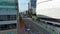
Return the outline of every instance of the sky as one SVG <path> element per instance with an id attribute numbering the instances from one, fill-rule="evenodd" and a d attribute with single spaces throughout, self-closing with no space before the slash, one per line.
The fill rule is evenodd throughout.
<path id="1" fill-rule="evenodd" d="M 22 12 L 28 9 L 28 4 L 29 0 L 19 0 L 19 12 Z"/>

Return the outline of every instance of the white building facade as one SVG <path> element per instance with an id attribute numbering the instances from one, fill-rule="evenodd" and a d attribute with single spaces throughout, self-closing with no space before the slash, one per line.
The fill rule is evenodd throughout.
<path id="1" fill-rule="evenodd" d="M 37 17 L 44 18 L 51 18 L 56 19 L 60 19 L 60 0 L 37 0 L 36 6 L 37 4 L 36 9 L 36 13 Z M 60 34 L 60 20 L 59 22 L 46 20 L 40 19 L 41 23 L 42 21 L 43 23 L 42 27 L 45 27 L 46 30 L 54 34 Z M 47 27 L 47 28 L 46 29 L 46 27 Z"/>

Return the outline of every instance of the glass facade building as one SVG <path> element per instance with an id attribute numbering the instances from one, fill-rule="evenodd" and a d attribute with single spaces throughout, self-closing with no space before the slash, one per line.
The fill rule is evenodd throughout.
<path id="1" fill-rule="evenodd" d="M 36 0 L 31 0 L 31 7 L 36 8 Z"/>
<path id="2" fill-rule="evenodd" d="M 31 4 L 31 6 L 32 12 L 31 10 L 32 14 L 32 18 L 34 16 L 36 16 L 36 4 L 37 0 L 30 0 Z"/>
<path id="3" fill-rule="evenodd" d="M 0 32 L 1 34 L 6 34 L 5 33 L 11 31 L 16 33 L 15 34 L 17 34 L 16 31 L 17 32 L 17 22 L 18 24 L 17 20 L 18 16 L 17 18 L 18 13 L 17 15 L 18 11 L 18 0 L 0 0 L 0 31 L 5 31 L 4 33 L 3 32 Z M 15 30 L 15 31 L 13 30 L 14 28 Z M 9 30 L 7 31 L 5 30 Z"/>
<path id="4" fill-rule="evenodd" d="M 38 0 L 30 0 L 30 2 L 28 4 L 28 9 L 29 17 L 33 18 L 31 17 L 36 16 L 36 1 Z"/>

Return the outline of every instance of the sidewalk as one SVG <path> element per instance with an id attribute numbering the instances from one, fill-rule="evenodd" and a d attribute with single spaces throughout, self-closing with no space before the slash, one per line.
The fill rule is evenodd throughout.
<path id="1" fill-rule="evenodd" d="M 20 29 L 20 34 L 25 34 L 25 32 L 26 32 L 24 27 L 23 27 L 21 28 Z"/>
<path id="2" fill-rule="evenodd" d="M 24 26 L 25 28 L 25 24 L 21 17 L 20 17 L 19 21 L 20 19 L 20 34 L 27 34 L 27 31 L 26 33 Z"/>

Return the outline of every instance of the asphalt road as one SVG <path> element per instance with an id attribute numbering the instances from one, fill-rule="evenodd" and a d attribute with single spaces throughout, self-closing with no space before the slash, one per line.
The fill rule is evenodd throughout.
<path id="1" fill-rule="evenodd" d="M 45 30 L 40 29 L 36 27 L 36 24 L 35 26 L 31 20 L 27 18 L 23 18 L 23 19 L 26 24 L 30 24 L 31 26 L 30 30 L 31 28 L 30 32 L 27 33 L 34 34 L 51 34 L 51 33 Z"/>
<path id="2" fill-rule="evenodd" d="M 32 23 L 29 19 L 24 19 L 24 23 L 25 21 L 26 25 L 29 24 L 30 25 L 30 29 L 32 30 L 28 31 L 30 32 L 26 31 L 30 34 L 43 34 L 41 33 L 40 32 Z"/>

